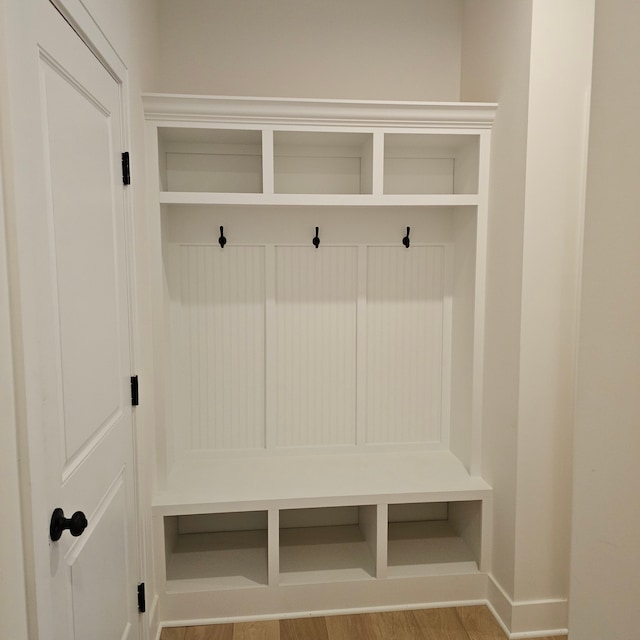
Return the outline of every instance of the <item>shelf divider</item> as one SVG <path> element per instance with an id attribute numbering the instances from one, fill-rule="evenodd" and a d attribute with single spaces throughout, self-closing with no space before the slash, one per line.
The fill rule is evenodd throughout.
<path id="1" fill-rule="evenodd" d="M 274 194 L 274 153 L 273 130 L 267 129 L 262 130 L 262 150 L 263 190 L 263 194 L 270 195 Z"/>
<path id="2" fill-rule="evenodd" d="M 376 196 L 381 196 L 383 193 L 384 167 L 384 134 L 377 130 L 373 135 L 373 160 L 372 173 L 372 194 Z"/>
<path id="3" fill-rule="evenodd" d="M 269 586 L 278 586 L 280 573 L 279 570 L 280 563 L 279 538 L 279 511 L 275 508 L 268 509 L 268 528 L 267 532 L 268 538 L 268 582 Z"/>
<path id="4" fill-rule="evenodd" d="M 388 567 L 388 503 L 377 504 L 377 541 L 376 564 L 376 577 L 379 579 L 387 578 L 389 574 Z"/>

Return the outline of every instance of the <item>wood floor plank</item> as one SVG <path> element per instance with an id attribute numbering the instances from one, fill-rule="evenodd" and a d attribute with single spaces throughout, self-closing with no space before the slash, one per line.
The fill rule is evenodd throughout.
<path id="1" fill-rule="evenodd" d="M 456 610 L 466 632 L 471 640 L 507 640 L 507 637 L 487 607 L 483 605 L 479 606 L 459 607 Z"/>
<path id="2" fill-rule="evenodd" d="M 279 623 L 278 619 L 265 621 L 235 623 L 233 626 L 233 635 L 232 640 L 280 640 Z"/>
<path id="3" fill-rule="evenodd" d="M 457 613 L 455 608 L 443 608 L 441 609 L 432 609 L 414 610 L 410 612 L 416 620 L 421 633 L 420 638 L 424 640 L 470 640 Z"/>
<path id="4" fill-rule="evenodd" d="M 234 624 L 215 624 L 217 625 L 193 626 L 188 628 L 184 640 L 233 640 Z"/>
<path id="5" fill-rule="evenodd" d="M 422 640 L 424 637 L 416 619 L 410 611 L 394 611 L 390 612 L 385 612 L 365 614 L 368 618 L 368 622 L 375 628 L 380 638 L 387 640 Z"/>
<path id="6" fill-rule="evenodd" d="M 187 627 L 164 628 L 159 640 L 506 640 L 506 636 L 485 605 L 455 608 L 427 609 L 320 617 L 312 617 L 254 622 Z M 548 638 L 531 640 L 567 640 L 567 636 L 556 636 Z"/>
<path id="7" fill-rule="evenodd" d="M 384 640 L 383 636 L 372 622 L 371 617 L 365 614 L 352 614 L 326 617 L 326 624 L 329 640 Z"/>
<path id="8" fill-rule="evenodd" d="M 280 621 L 280 640 L 329 640 L 325 617 L 309 617 L 311 618 L 289 619 L 284 619 Z"/>
<path id="9" fill-rule="evenodd" d="M 169 628 L 163 628 L 161 633 L 160 640 L 185 640 L 185 637 L 187 629 L 186 627 L 173 627 Z"/>

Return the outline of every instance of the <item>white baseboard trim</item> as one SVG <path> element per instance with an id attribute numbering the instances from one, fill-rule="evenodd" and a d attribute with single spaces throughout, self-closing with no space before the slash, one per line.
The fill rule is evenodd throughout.
<path id="1" fill-rule="evenodd" d="M 530 638 L 536 638 L 534 639 L 550 637 L 565 636 L 569 633 L 567 629 L 556 629 L 558 630 L 535 631 L 527 632 L 513 633 L 509 634 L 510 639 L 515 640 L 525 639 Z"/>
<path id="2" fill-rule="evenodd" d="M 568 603 L 567 599 L 555 599 L 514 602 L 495 579 L 489 574 L 487 585 L 487 600 L 470 600 L 430 603 L 414 603 L 384 607 L 377 606 L 369 607 L 360 607 L 308 612 L 283 612 L 250 616 L 236 616 L 227 618 L 176 620 L 157 621 L 158 599 L 154 598 L 150 619 L 150 629 L 157 630 L 154 638 L 159 639 L 163 628 L 230 622 L 243 622 L 314 616 L 336 615 L 427 608 L 436 608 L 478 605 L 486 605 L 489 609 L 506 635 L 512 640 L 519 640 L 567 635 Z"/>
<path id="3" fill-rule="evenodd" d="M 568 599 L 553 599 L 529 601 L 513 601 L 493 576 L 489 575 L 487 591 L 487 605 L 503 630 L 511 640 L 549 637 L 568 634 Z"/>
<path id="4" fill-rule="evenodd" d="M 486 600 L 465 600 L 463 601 L 451 601 L 432 603 L 411 603 L 386 607 L 373 606 L 369 607 L 358 607 L 309 612 L 305 611 L 231 617 L 227 618 L 203 619 L 172 621 L 161 622 L 161 628 L 169 628 L 179 626 L 197 626 L 213 624 L 275 620 L 344 615 L 381 612 L 458 607 L 487 604 Z"/>
<path id="5" fill-rule="evenodd" d="M 487 585 L 487 605 L 490 610 L 508 637 L 512 623 L 512 614 L 513 604 L 511 600 L 493 576 L 489 575 Z"/>

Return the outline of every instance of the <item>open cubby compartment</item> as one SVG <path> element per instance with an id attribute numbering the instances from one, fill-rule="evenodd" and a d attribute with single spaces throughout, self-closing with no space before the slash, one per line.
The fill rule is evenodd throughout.
<path id="1" fill-rule="evenodd" d="M 376 577 L 377 535 L 377 507 L 373 505 L 351 506 L 279 510 L 280 584 L 305 584 L 323 582 L 367 580 Z"/>
<path id="2" fill-rule="evenodd" d="M 160 127 L 158 133 L 160 184 L 162 191 L 177 192 L 248 193 L 261 193 L 263 189 L 262 130 Z"/>
<path id="3" fill-rule="evenodd" d="M 388 529 L 387 576 L 392 577 L 405 577 L 431 575 L 470 573 L 478 571 L 481 565 L 483 500 L 464 501 L 388 504 Z"/>
<path id="4" fill-rule="evenodd" d="M 428 133 L 384 133 L 384 168 L 383 191 L 386 195 L 409 194 L 477 194 L 479 185 L 479 135 L 467 134 L 456 135 Z"/>
<path id="5" fill-rule="evenodd" d="M 274 131 L 274 186 L 276 194 L 371 194 L 373 177 L 373 134 L 360 132 L 344 132 Z"/>
<path id="6" fill-rule="evenodd" d="M 266 586 L 268 582 L 268 511 L 247 511 L 241 512 L 196 514 L 164 516 L 164 533 L 166 564 L 167 591 L 193 591 L 215 589 L 228 589 Z"/>

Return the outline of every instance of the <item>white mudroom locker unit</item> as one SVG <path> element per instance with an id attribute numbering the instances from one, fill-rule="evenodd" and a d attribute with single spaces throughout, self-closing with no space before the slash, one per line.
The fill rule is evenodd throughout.
<path id="1" fill-rule="evenodd" d="M 489 563 L 492 488 L 480 476 L 485 277 L 490 139 L 496 105 L 197 97 L 149 94 L 144 97 L 152 221 L 154 320 L 158 391 L 157 478 L 152 507 L 155 557 L 162 620 L 183 621 L 484 600 Z"/>
<path id="2" fill-rule="evenodd" d="M 572 635 L 571 640 L 627 639 L 637 605 L 637 520 L 627 488 L 637 485 L 636 301 L 633 292 L 637 157 L 636 17 L 639 11 L 623 0 L 321 0 L 0 0 L 0 404 L 7 429 L 0 429 L 1 501 L 7 517 L 0 526 L 0 637 L 45 640 L 97 639 L 159 640 L 163 628 L 414 608 L 486 605 L 510 639 Z M 79 536 L 70 530 L 77 512 L 85 516 Z"/>

